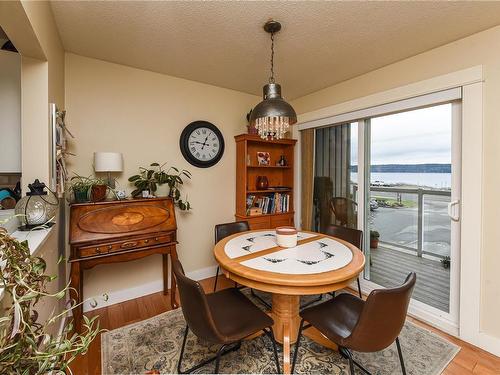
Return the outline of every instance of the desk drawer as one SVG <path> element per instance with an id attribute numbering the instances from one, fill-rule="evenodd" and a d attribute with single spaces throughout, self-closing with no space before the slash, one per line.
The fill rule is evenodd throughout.
<path id="1" fill-rule="evenodd" d="M 170 233 L 147 237 L 143 237 L 134 239 L 122 240 L 122 241 L 82 247 L 78 249 L 78 257 L 83 258 L 107 254 L 136 249 L 170 243 L 175 241 L 174 233 Z"/>

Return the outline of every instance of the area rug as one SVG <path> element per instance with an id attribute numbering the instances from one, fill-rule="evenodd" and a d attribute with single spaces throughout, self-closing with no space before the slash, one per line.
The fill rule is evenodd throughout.
<path id="1" fill-rule="evenodd" d="M 182 343 L 185 322 L 180 308 L 146 320 L 103 333 L 101 338 L 102 374 L 168 374 L 177 372 L 177 363 Z M 407 321 L 402 331 L 400 338 L 408 375 L 435 375 L 440 374 L 461 348 L 435 334 Z M 244 341 L 240 349 L 222 357 L 220 365 L 220 373 L 240 373 L 267 374 L 277 372 L 273 358 L 271 341 L 264 335 L 251 340 Z M 327 374 L 346 375 L 350 373 L 347 361 L 341 357 L 339 353 L 321 346 L 306 338 L 301 343 L 297 362 L 296 373 L 303 374 Z M 355 353 L 356 359 L 375 375 L 400 375 L 401 371 L 396 348 L 394 344 L 385 350 L 375 353 Z M 188 339 L 183 365 L 184 370 L 213 355 L 219 347 L 201 342 L 190 332 Z M 199 369 L 195 373 L 212 373 L 214 369 L 214 362 Z"/>

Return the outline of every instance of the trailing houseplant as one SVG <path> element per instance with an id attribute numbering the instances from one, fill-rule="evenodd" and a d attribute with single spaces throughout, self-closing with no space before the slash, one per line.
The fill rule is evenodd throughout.
<path id="1" fill-rule="evenodd" d="M 169 189 L 168 196 L 172 198 L 175 204 L 182 210 L 189 210 L 192 208 L 190 202 L 181 198 L 180 186 L 184 184 L 183 177 L 191 179 L 191 173 L 185 169 L 180 170 L 173 166 L 165 170 L 164 167 L 166 163 L 159 165 L 161 164 L 154 162 L 156 163 L 151 163 L 149 168 L 139 167 L 139 174 L 129 177 L 128 181 L 134 184 L 136 189 L 130 194 L 134 197 L 138 197 L 141 196 L 143 191 L 148 191 L 150 195 L 154 195 L 160 185 L 167 184 Z"/>
<path id="2" fill-rule="evenodd" d="M 97 317 L 91 319 L 84 317 L 83 334 L 73 333 L 72 323 L 66 324 L 61 335 L 57 336 L 50 333 L 67 314 L 76 306 L 74 302 L 70 302 L 68 307 L 58 314 L 52 314 L 44 321 L 39 321 L 37 306 L 42 299 L 50 299 L 61 300 L 65 298 L 68 287 L 55 293 L 49 293 L 48 288 L 49 284 L 57 277 L 46 274 L 46 263 L 42 258 L 32 256 L 26 242 L 20 242 L 8 235 L 4 229 L 0 227 L 0 260 L 2 267 L 0 274 L 0 285 L 4 290 L 5 298 L 11 301 L 10 305 L 3 313 L 0 318 L 0 374 L 21 374 L 25 375 L 53 373 L 58 374 L 72 373 L 68 366 L 78 355 L 83 354 L 88 350 L 90 344 L 101 331 Z"/>

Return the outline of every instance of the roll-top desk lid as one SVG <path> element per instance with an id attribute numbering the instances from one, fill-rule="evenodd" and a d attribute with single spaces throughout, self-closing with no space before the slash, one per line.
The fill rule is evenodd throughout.
<path id="1" fill-rule="evenodd" d="M 86 242 L 102 241 L 108 239 L 114 240 L 131 236 L 170 231 L 176 231 L 176 223 L 174 205 L 171 198 L 153 198 L 151 199 L 131 199 L 116 201 L 108 201 L 92 203 L 72 204 L 70 216 L 70 245 L 76 245 Z"/>

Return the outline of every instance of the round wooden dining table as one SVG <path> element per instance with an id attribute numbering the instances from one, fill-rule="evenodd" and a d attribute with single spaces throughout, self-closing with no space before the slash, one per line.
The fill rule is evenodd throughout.
<path id="1" fill-rule="evenodd" d="M 300 296 L 320 294 L 334 291 L 344 288 L 354 281 L 364 268 L 365 260 L 363 253 L 353 245 L 337 238 L 314 232 L 298 231 L 297 247 L 285 248 L 277 246 L 275 230 L 255 230 L 235 234 L 220 241 L 214 246 L 214 254 L 226 277 L 245 286 L 272 294 L 272 307 L 270 314 L 274 321 L 273 331 L 277 341 L 283 345 L 283 364 L 285 373 L 290 373 L 290 346 L 296 341 L 300 319 L 299 315 L 300 303 Z M 312 327 L 303 333 L 318 343 L 332 347 L 333 344 Z"/>

